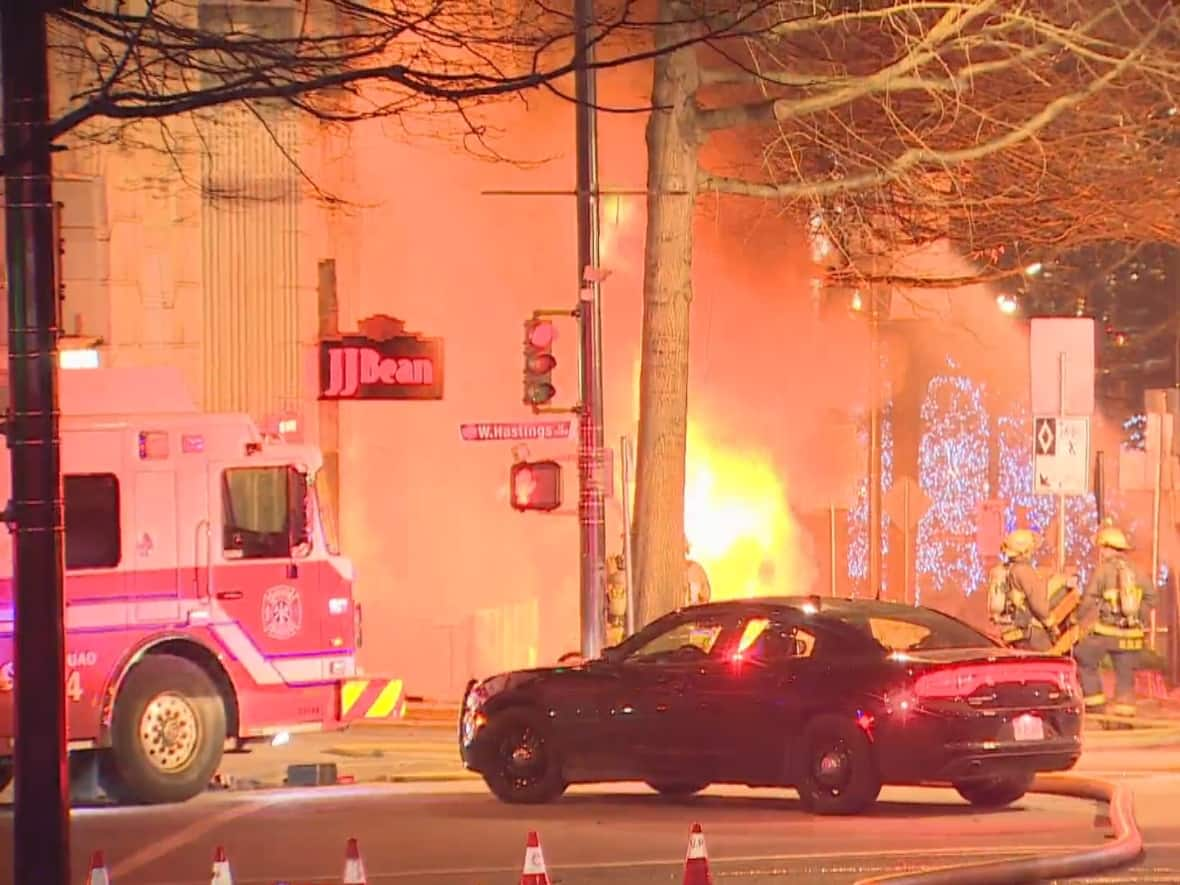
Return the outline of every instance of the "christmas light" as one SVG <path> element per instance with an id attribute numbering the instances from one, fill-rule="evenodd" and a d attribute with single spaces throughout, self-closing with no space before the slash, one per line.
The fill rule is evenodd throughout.
<path id="1" fill-rule="evenodd" d="M 849 511 L 846 518 L 848 536 L 847 555 L 847 571 L 854 596 L 863 592 L 874 596 L 876 591 L 867 587 L 869 553 L 868 520 L 868 499 L 869 479 L 866 474 L 858 481 L 856 503 Z M 894 444 L 892 390 L 889 382 L 885 380 L 881 393 L 882 404 L 879 415 L 881 459 L 880 471 L 882 502 L 892 486 L 894 478 Z M 890 520 L 883 506 L 880 516 L 881 534 L 881 593 L 885 592 L 888 586 L 889 536 Z M 869 439 L 869 418 L 864 414 L 858 422 L 858 443 L 868 461 Z M 888 378 L 889 357 L 887 348 L 881 351 L 881 377 Z"/>
<path id="2" fill-rule="evenodd" d="M 847 569 L 852 585 L 852 595 L 858 595 L 862 590 L 874 595 L 867 586 L 868 572 L 868 476 L 863 476 L 857 484 L 857 500 L 855 506 L 849 510 L 847 517 L 848 538 Z M 881 496 L 883 501 L 893 483 L 893 426 L 892 403 L 881 409 Z M 881 519 L 881 589 L 883 593 L 888 589 L 889 530 L 892 521 L 882 506 Z M 869 439 L 867 420 L 862 420 L 858 425 L 858 442 L 867 455 Z"/>
<path id="3" fill-rule="evenodd" d="M 1147 416 L 1143 414 L 1137 414 L 1123 421 L 1124 439 L 1123 445 L 1129 449 L 1145 450 L 1146 444 Z"/>
<path id="4" fill-rule="evenodd" d="M 920 602 L 922 591 L 939 593 L 956 587 L 968 596 L 983 583 L 983 568 L 975 540 L 975 516 L 978 506 L 988 497 L 989 419 L 982 402 L 982 385 L 956 374 L 936 377 L 929 383 L 921 408 L 922 434 L 919 446 L 919 485 L 933 503 L 919 522 L 916 547 L 916 601 Z M 956 364 L 948 358 L 948 366 L 955 371 Z"/>

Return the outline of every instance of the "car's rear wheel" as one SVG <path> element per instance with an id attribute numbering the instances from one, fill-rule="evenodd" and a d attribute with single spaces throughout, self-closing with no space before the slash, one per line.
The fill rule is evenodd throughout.
<path id="1" fill-rule="evenodd" d="M 973 805 L 981 807 L 1002 807 L 1017 801 L 1023 797 L 1031 787 L 1035 776 L 1033 771 L 1018 775 L 1000 776 L 958 782 L 954 784 L 955 788 L 963 798 Z"/>
<path id="2" fill-rule="evenodd" d="M 11 759 L 0 759 L 0 792 L 6 789 L 13 780 L 14 768 L 13 763 Z"/>
<path id="3" fill-rule="evenodd" d="M 657 782 L 647 781 L 648 786 L 663 796 L 671 798 L 686 798 L 702 791 L 710 785 L 708 781 L 700 782 Z"/>
<path id="4" fill-rule="evenodd" d="M 503 802 L 514 804 L 535 804 L 548 802 L 560 797 L 566 789 L 559 752 L 552 739 L 547 723 L 538 714 L 521 710 L 509 710 L 492 717 L 486 727 L 484 738 L 490 752 L 490 760 L 483 772 L 484 779 L 492 793 Z"/>
<path id="5" fill-rule="evenodd" d="M 826 815 L 848 815 L 861 813 L 873 805 L 879 796 L 882 785 L 871 746 L 862 730 L 850 720 L 833 716 L 821 716 L 809 723 L 801 737 L 796 787 L 805 808 L 814 813 Z"/>

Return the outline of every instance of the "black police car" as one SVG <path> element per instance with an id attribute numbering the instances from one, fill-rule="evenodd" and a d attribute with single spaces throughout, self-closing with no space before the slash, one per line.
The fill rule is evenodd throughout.
<path id="1" fill-rule="evenodd" d="M 575 666 L 515 671 L 468 684 L 459 721 L 461 754 L 466 767 L 480 773 L 494 794 L 507 803 L 538 803 L 557 799 L 569 784 L 640 780 L 667 796 L 689 796 L 715 783 L 796 788 L 806 808 L 821 814 L 857 814 L 875 803 L 882 785 L 952 784 L 971 804 L 1003 806 L 1023 797 L 1036 773 L 1072 769 L 1081 754 L 1082 701 L 1073 660 L 1005 649 L 964 623 L 931 609 L 884 602 L 811 596 L 730 601 L 680 609 L 661 618 L 596 659 Z"/>

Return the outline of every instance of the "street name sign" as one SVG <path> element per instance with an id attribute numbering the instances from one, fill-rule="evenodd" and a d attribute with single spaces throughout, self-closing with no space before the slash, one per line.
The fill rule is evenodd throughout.
<path id="1" fill-rule="evenodd" d="M 485 422 L 460 424 L 461 438 L 465 441 L 524 441 L 529 440 L 570 439 L 572 430 L 572 421 L 556 421 L 552 422 Z"/>
<path id="2" fill-rule="evenodd" d="M 1033 491 L 1037 494 L 1070 495 L 1085 495 L 1089 490 L 1089 456 L 1090 418 L 1083 417 L 1036 416 L 1033 422 Z"/>

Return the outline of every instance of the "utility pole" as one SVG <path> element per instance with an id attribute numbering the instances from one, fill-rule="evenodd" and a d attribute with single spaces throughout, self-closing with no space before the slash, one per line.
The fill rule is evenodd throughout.
<path id="1" fill-rule="evenodd" d="M 595 54 L 592 42 L 593 0 L 574 0 L 575 45 L 576 150 L 577 162 L 576 185 L 580 353 L 580 396 L 578 461 L 579 475 L 580 601 L 582 655 L 595 658 L 602 649 L 605 632 L 606 603 L 605 518 L 603 479 L 604 426 L 603 415 L 601 286 L 596 108 L 596 73 L 590 69 Z"/>
<path id="2" fill-rule="evenodd" d="M 64 680 L 63 568 L 63 512 L 59 449 L 57 376 L 58 339 L 54 209 L 51 176 L 51 148 L 47 138 L 49 101 L 46 11 L 61 4 L 52 0 L 4 0 L 0 5 L 0 75 L 2 79 L 6 241 L 9 323 L 9 384 L 11 400 L 6 429 L 11 458 L 12 498 L 3 516 L 14 531 L 15 642 L 15 820 L 13 840 L 14 882 L 44 885 L 70 885 L 69 815 Z"/>

